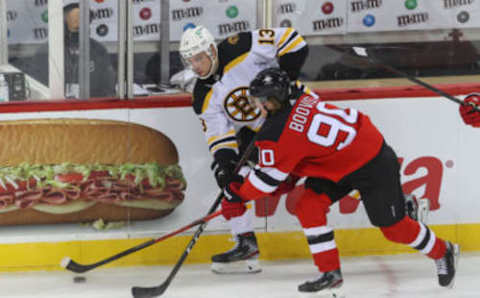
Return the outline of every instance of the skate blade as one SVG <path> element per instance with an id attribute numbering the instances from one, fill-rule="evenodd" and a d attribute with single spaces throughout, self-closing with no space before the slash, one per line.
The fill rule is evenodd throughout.
<path id="1" fill-rule="evenodd" d="M 253 260 L 238 261 L 227 263 L 212 263 L 211 268 L 212 272 L 219 274 L 241 274 L 260 273 L 262 270 L 257 259 Z"/>
<path id="2" fill-rule="evenodd" d="M 344 291 L 340 289 L 327 289 L 317 292 L 307 293 L 305 292 L 300 294 L 300 298 L 346 298 L 346 295 Z"/>

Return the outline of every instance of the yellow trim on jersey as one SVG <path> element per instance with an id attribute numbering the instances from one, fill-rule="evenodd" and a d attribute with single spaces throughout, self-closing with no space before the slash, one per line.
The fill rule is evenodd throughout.
<path id="1" fill-rule="evenodd" d="M 236 130 L 232 129 L 225 134 L 221 136 L 213 136 L 209 138 L 208 137 L 207 144 L 209 145 L 218 140 L 221 139 L 233 136 L 235 136 L 235 131 Z"/>
<path id="2" fill-rule="evenodd" d="M 304 88 L 305 92 L 306 93 L 310 95 L 313 95 L 314 94 L 309 87 L 305 86 L 304 85 L 305 89 Z"/>
<path id="3" fill-rule="evenodd" d="M 295 40 L 291 42 L 289 46 L 282 50 L 278 55 L 279 57 L 285 54 L 295 47 L 299 44 L 305 41 L 304 40 L 301 36 L 298 36 Z"/>
<path id="4" fill-rule="evenodd" d="M 278 44 L 278 48 L 282 48 L 281 47 L 289 35 L 294 31 L 293 28 L 288 28 L 282 36 Z"/>
<path id="5" fill-rule="evenodd" d="M 296 80 L 295 83 L 296 87 L 303 92 L 312 96 L 316 98 L 318 97 L 318 95 L 312 91 L 309 87 L 301 82 L 302 81 Z"/>
<path id="6" fill-rule="evenodd" d="M 238 144 L 235 142 L 229 142 L 227 143 L 221 143 L 211 148 L 210 151 L 213 154 L 217 151 L 221 149 L 226 148 L 238 149 Z"/>
<path id="7" fill-rule="evenodd" d="M 255 127 L 253 127 L 249 125 L 247 127 L 251 129 L 252 131 L 256 132 L 260 131 L 261 127 L 262 127 L 263 123 L 261 123 Z"/>
<path id="8" fill-rule="evenodd" d="M 236 58 L 226 65 L 224 69 L 224 74 L 225 74 L 229 71 L 235 66 L 240 63 L 248 56 L 249 52 L 247 52 L 242 55 Z"/>
<path id="9" fill-rule="evenodd" d="M 203 114 L 208 107 L 209 105 L 209 102 L 213 93 L 213 91 L 211 88 L 205 97 L 202 107 L 202 111 L 201 111 Z"/>

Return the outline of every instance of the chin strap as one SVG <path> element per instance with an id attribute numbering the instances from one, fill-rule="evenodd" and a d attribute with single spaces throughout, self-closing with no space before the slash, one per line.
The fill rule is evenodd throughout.
<path id="1" fill-rule="evenodd" d="M 212 63 L 209 72 L 204 76 L 199 76 L 199 78 L 203 80 L 208 78 L 216 73 L 218 69 L 219 62 L 218 55 L 218 51 L 216 47 L 215 46 L 216 56 L 215 60 L 213 57 L 213 53 L 212 49 L 210 49 L 206 52 L 210 59 Z"/>

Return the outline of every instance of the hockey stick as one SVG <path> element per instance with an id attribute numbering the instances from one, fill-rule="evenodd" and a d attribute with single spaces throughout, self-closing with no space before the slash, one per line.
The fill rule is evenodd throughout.
<path id="1" fill-rule="evenodd" d="M 162 241 L 185 231 L 193 227 L 207 222 L 221 214 L 220 210 L 206 216 L 196 220 L 185 226 L 156 239 L 152 239 L 136 246 L 130 248 L 112 256 L 94 263 L 90 264 L 81 264 L 76 262 L 68 257 L 63 258 L 60 265 L 64 268 L 72 272 L 79 273 L 83 273 L 89 271 L 98 267 L 116 260 L 140 250 Z"/>
<path id="2" fill-rule="evenodd" d="M 367 58 L 368 62 L 374 65 L 385 69 L 395 74 L 402 76 L 410 81 L 422 86 L 427 89 L 444 97 L 452 101 L 461 105 L 467 105 L 472 106 L 473 110 L 480 112 L 480 107 L 476 106 L 477 105 L 467 103 L 429 84 L 423 81 L 393 67 L 389 65 L 381 63 L 381 62 L 368 55 L 367 49 L 363 47 L 355 46 L 353 49 L 356 55 L 363 58 Z"/>
<path id="3" fill-rule="evenodd" d="M 131 291 L 134 298 L 145 298 L 156 297 L 162 295 L 166 290 L 177 273 L 205 228 L 208 222 L 203 222 L 199 227 L 186 247 L 183 253 L 166 279 L 163 283 L 157 286 L 151 287 L 132 287 Z M 253 139 L 246 149 L 241 159 L 237 164 L 235 170 L 237 174 L 242 165 L 246 162 L 248 157 L 252 153 L 255 146 Z M 220 204 L 223 197 L 223 190 L 218 195 L 216 199 L 207 214 L 212 214 L 217 208 Z"/>

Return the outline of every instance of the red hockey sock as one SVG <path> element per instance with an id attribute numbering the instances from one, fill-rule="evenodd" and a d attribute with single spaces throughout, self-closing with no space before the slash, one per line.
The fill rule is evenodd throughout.
<path id="1" fill-rule="evenodd" d="M 429 257 L 435 259 L 443 257 L 446 251 L 446 246 L 445 241 L 437 237 L 433 231 L 425 225 L 417 222 L 406 215 L 404 218 L 392 226 L 380 228 L 386 238 L 391 241 L 404 244 L 407 244 L 413 248 L 418 250 Z"/>
<path id="2" fill-rule="evenodd" d="M 417 237 L 421 229 L 420 224 L 406 215 L 403 219 L 393 225 L 386 227 L 380 227 L 381 230 L 386 238 L 391 241 L 404 244 L 409 244 L 413 242 Z"/>
<path id="3" fill-rule="evenodd" d="M 335 270 L 340 268 L 340 263 L 338 250 L 335 243 L 333 229 L 326 226 L 327 222 L 326 214 L 328 213 L 331 200 L 324 194 L 320 195 L 308 189 L 307 189 L 297 203 L 295 212 L 304 230 L 314 261 L 320 272 L 326 272 Z"/>
<path id="4" fill-rule="evenodd" d="M 426 255 L 429 257 L 433 259 L 439 259 L 443 257 L 445 255 L 446 251 L 446 245 L 445 241 L 439 238 L 436 238 L 435 243 L 431 251 Z"/>
<path id="5" fill-rule="evenodd" d="M 330 250 L 319 253 L 313 254 L 314 263 L 318 268 L 320 272 L 327 272 L 335 270 L 340 269 L 340 266 L 339 253 L 337 248 Z"/>

